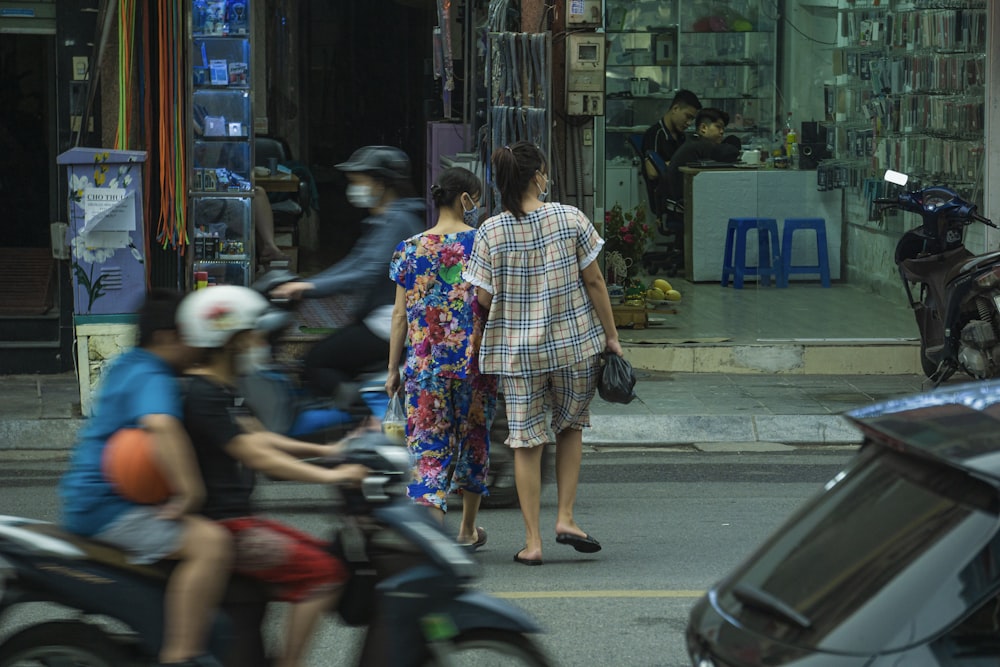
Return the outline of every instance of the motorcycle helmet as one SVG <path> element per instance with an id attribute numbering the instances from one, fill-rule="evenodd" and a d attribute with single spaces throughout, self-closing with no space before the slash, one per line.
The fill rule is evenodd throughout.
<path id="1" fill-rule="evenodd" d="M 239 286 L 223 285 L 198 290 L 187 295 L 178 307 L 177 324 L 182 340 L 189 346 L 197 348 L 221 348 L 236 334 L 242 331 L 257 330 L 272 332 L 285 326 L 289 319 L 288 314 L 272 308 L 264 297 L 250 288 Z"/>
<path id="2" fill-rule="evenodd" d="M 375 175 L 391 183 L 409 180 L 411 176 L 411 167 L 409 158 L 402 150 L 389 146 L 375 145 L 360 148 L 355 151 L 348 160 L 335 166 L 340 170 L 346 172 L 361 172 Z"/>

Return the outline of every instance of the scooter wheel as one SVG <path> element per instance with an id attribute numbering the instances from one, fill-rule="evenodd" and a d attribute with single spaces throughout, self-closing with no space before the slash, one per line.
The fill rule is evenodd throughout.
<path id="1" fill-rule="evenodd" d="M 74 621 L 53 621 L 28 627 L 12 636 L 0 646 L 0 667 L 19 667 L 25 665 L 69 664 L 75 667 L 119 667 L 133 663 L 124 648 L 94 626 Z"/>
<path id="2" fill-rule="evenodd" d="M 553 664 L 533 641 L 526 636 L 516 632 L 493 629 L 479 629 L 463 632 L 449 641 L 448 664 L 491 665 L 502 665 L 506 667 L 549 667 Z M 433 667 L 443 664 L 434 656 L 424 663 L 424 667 Z"/>

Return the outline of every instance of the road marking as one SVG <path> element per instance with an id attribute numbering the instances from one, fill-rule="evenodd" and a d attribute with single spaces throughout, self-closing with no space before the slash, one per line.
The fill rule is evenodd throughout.
<path id="1" fill-rule="evenodd" d="M 576 591 L 492 592 L 495 597 L 510 599 L 550 599 L 573 598 L 663 598 L 690 599 L 699 598 L 704 595 L 705 591 L 687 590 L 606 590 L 602 591 Z"/>

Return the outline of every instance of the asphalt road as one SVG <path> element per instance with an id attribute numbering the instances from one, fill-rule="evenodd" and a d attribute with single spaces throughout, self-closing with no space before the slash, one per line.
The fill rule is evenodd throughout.
<path id="1" fill-rule="evenodd" d="M 508 599 L 535 617 L 547 631 L 537 639 L 556 664 L 568 667 L 615 664 L 680 667 L 688 664 L 683 647 L 683 632 L 691 604 L 714 582 L 726 574 L 804 501 L 819 491 L 853 454 L 851 449 L 816 448 L 778 454 L 709 454 L 658 449 L 647 450 L 587 452 L 577 502 L 577 521 L 602 543 L 603 551 L 588 556 L 551 541 L 545 545 L 544 567 L 525 567 L 512 561 L 523 540 L 523 527 L 518 509 L 483 510 L 480 523 L 488 532 L 489 540 L 478 556 L 482 566 L 481 589 Z M 54 462 L 20 461 L 0 465 L 0 513 L 54 520 L 58 514 L 55 485 L 64 464 Z M 265 482 L 257 492 L 269 514 L 321 535 L 329 531 L 330 521 L 325 514 L 325 492 L 304 484 Z M 318 638 L 310 665 L 347 665 L 340 657 L 357 640 L 357 632 L 330 620 Z M 543 497 L 543 530 L 552 531 L 555 512 L 555 484 L 547 483 Z M 269 628 L 272 633 L 280 628 L 277 615 Z M 457 527 L 457 513 L 448 523 Z"/>

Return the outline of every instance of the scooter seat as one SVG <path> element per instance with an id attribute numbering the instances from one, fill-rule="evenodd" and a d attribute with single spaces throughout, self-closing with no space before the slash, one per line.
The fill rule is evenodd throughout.
<path id="1" fill-rule="evenodd" d="M 150 564 L 136 564 L 128 561 L 124 552 L 120 549 L 112 545 L 80 536 L 65 530 L 53 523 L 41 522 L 20 524 L 18 528 L 37 535 L 42 535 L 66 543 L 83 553 L 78 558 L 89 560 L 111 566 L 120 569 L 128 570 L 145 577 L 166 580 L 173 568 L 173 563 L 167 562 L 161 562 Z"/>

